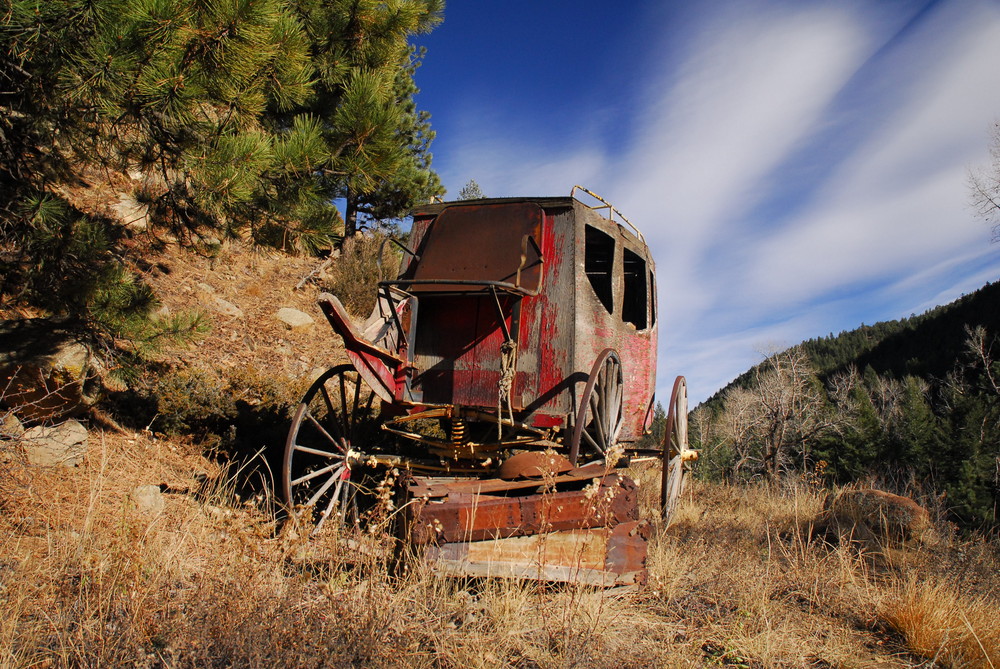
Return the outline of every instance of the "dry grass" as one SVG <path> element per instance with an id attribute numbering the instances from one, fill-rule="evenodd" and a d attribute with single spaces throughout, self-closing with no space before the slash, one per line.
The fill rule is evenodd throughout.
<path id="1" fill-rule="evenodd" d="M 945 667 L 995 666 L 998 643 L 995 547 L 978 541 L 886 564 L 849 545 L 832 547 L 810 538 L 809 527 L 822 505 L 822 494 L 804 485 L 779 491 L 692 483 L 672 529 L 658 531 L 650 548 L 650 586 L 636 593 L 610 594 L 586 588 L 546 586 L 529 582 L 447 579 L 428 572 L 418 563 L 398 576 L 389 567 L 390 553 L 378 537 L 350 546 L 333 533 L 307 541 L 305 533 L 276 527 L 266 500 L 242 503 L 225 483 L 227 475 L 180 445 L 141 434 L 92 436 L 88 462 L 78 469 L 31 469 L 11 461 L 0 493 L 0 593 L 0 666 L 194 666 L 639 667 L 653 666 L 822 667 L 914 666 L 929 659 Z M 142 484 L 162 484 L 179 493 L 165 494 L 162 512 L 142 511 L 131 492 Z M 641 473 L 644 504 L 656 499 L 655 471 Z M 217 482 L 197 488 L 204 477 Z"/>
<path id="2" fill-rule="evenodd" d="M 971 596 L 961 593 L 952 583 L 936 580 L 924 581 L 912 576 L 890 590 L 879 606 L 879 615 L 891 628 L 903 635 L 913 652 L 943 665 L 957 667 L 1000 667 L 1000 607 L 995 599 L 991 601 L 982 596 Z"/>

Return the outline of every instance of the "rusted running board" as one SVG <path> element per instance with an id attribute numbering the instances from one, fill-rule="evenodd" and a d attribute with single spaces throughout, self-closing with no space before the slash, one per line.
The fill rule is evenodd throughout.
<path id="1" fill-rule="evenodd" d="M 409 541 L 420 553 L 422 560 L 441 573 L 457 576 L 502 577 L 578 583 L 606 587 L 645 582 L 648 541 L 652 529 L 648 522 L 639 520 L 637 487 L 634 481 L 616 472 L 588 480 L 564 481 L 562 485 L 542 486 L 540 481 L 528 489 L 496 490 L 505 487 L 488 480 L 480 483 L 493 494 L 472 494 L 468 481 L 427 485 L 416 480 L 410 490 L 423 493 L 408 506 Z"/>

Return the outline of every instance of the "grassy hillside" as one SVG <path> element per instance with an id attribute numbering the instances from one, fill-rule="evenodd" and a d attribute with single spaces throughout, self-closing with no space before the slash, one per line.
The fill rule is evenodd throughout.
<path id="1" fill-rule="evenodd" d="M 211 258 L 165 252 L 149 274 L 169 311 L 203 308 L 213 330 L 195 346 L 167 349 L 133 388 L 113 394 L 103 408 L 127 428 L 120 432 L 91 430 L 87 455 L 76 469 L 28 466 L 15 439 L 0 440 L 0 655 L 0 667 L 405 666 L 427 667 L 708 666 L 751 667 L 995 666 L 1000 659 L 1000 544 L 958 533 L 947 520 L 948 501 L 925 495 L 937 522 L 937 543 L 879 545 L 852 542 L 815 532 L 827 493 L 821 476 L 784 475 L 770 485 L 693 481 L 669 530 L 655 520 L 645 589 L 610 591 L 513 581 L 450 579 L 428 572 L 414 556 L 395 572 L 393 547 L 384 535 L 348 536 L 331 531 L 311 539 L 303 528 L 280 524 L 266 464 L 268 449 L 280 451 L 288 410 L 315 371 L 343 361 L 343 350 L 312 307 L 319 285 L 292 290 L 317 262 L 255 253 L 233 243 Z M 643 517 L 655 519 L 660 474 L 655 467 L 633 471 L 641 483 Z M 318 317 L 312 328 L 290 330 L 272 318 L 281 306 L 295 306 Z M 335 268 L 316 282 L 330 287 L 349 275 Z M 218 298 L 240 309 L 242 315 L 214 309 Z"/>

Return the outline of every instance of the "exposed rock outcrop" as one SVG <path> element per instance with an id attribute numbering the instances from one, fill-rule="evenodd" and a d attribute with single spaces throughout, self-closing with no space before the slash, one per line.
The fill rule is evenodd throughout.
<path id="1" fill-rule="evenodd" d="M 71 330 L 58 320 L 38 318 L 18 321 L 7 321 L 0 323 L 0 405 L 13 409 L 22 420 L 38 422 L 45 420 L 49 421 L 80 415 L 88 410 L 96 400 L 100 386 L 97 364 L 88 348 L 76 338 Z"/>

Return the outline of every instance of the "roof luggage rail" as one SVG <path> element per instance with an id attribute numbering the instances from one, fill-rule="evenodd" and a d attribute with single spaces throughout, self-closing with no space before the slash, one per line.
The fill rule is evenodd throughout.
<path id="1" fill-rule="evenodd" d="M 593 210 L 608 209 L 609 213 L 608 220 L 614 221 L 614 215 L 616 215 L 634 231 L 640 241 L 645 245 L 645 240 L 643 235 L 633 223 L 623 215 L 605 199 L 588 189 L 579 185 L 574 185 L 571 190 L 570 197 L 574 197 L 576 190 L 579 189 L 602 203 L 604 206 L 593 206 L 584 204 Z"/>

